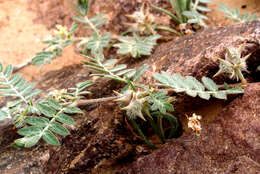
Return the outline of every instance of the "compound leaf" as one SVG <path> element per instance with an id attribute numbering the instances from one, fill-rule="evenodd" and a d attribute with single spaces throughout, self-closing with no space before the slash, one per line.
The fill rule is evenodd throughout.
<path id="1" fill-rule="evenodd" d="M 138 36 L 139 35 L 134 34 L 134 37 L 120 37 L 119 40 L 122 43 L 115 44 L 114 46 L 119 48 L 120 49 L 116 52 L 119 54 L 126 54 L 130 53 L 134 58 L 137 58 L 143 55 L 150 55 L 154 46 L 156 45 L 156 41 L 160 38 L 160 35 L 155 35 L 149 36 L 143 39 Z"/>
<path id="2" fill-rule="evenodd" d="M 160 82 L 161 85 L 172 88 L 175 92 L 184 92 L 188 95 L 194 97 L 198 96 L 204 99 L 209 99 L 211 95 L 212 96 L 219 99 L 225 99 L 227 98 L 227 94 L 234 94 L 243 93 L 243 91 L 241 88 L 224 90 L 219 90 L 217 86 L 214 81 L 206 77 L 203 77 L 202 80 L 203 83 L 199 82 L 198 80 L 191 76 L 188 76 L 184 77 L 178 74 L 175 74 L 171 75 L 165 72 L 160 73 L 162 74 L 156 73 L 154 73 L 153 76 L 156 80 Z"/>

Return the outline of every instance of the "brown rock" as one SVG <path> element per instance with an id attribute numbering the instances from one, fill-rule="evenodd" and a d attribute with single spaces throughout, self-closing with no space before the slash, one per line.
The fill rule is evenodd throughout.
<path id="1" fill-rule="evenodd" d="M 187 141 L 187 139 L 192 139 L 192 135 L 187 136 L 174 141 L 174 140 L 164 145 L 159 149 L 155 151 L 151 154 L 138 159 L 135 162 L 119 173 L 130 174 L 145 174 L 149 173 L 158 174 L 206 174 L 210 173 L 227 174 L 233 173 L 246 174 L 255 174 L 260 173 L 260 108 L 260 83 L 254 83 L 256 84 L 251 84 L 246 88 L 243 96 L 234 100 L 221 112 L 213 123 L 203 126 L 202 136 L 192 141 Z"/>
<path id="2" fill-rule="evenodd" d="M 224 27 L 214 27 L 203 30 L 196 33 L 188 36 L 180 37 L 172 41 L 165 44 L 160 45 L 152 55 L 141 64 L 146 63 L 152 66 L 149 71 L 146 75 L 149 80 L 153 72 L 165 71 L 171 73 L 179 73 L 183 75 L 191 75 L 196 77 L 199 79 L 204 76 L 212 77 L 218 70 L 218 62 L 217 58 L 224 58 L 225 49 L 232 46 L 237 48 L 241 43 L 246 43 L 246 47 L 244 50 L 243 54 L 254 53 L 250 59 L 254 59 L 254 63 L 251 65 L 255 72 L 257 66 L 260 62 L 259 56 L 257 58 L 255 54 L 259 55 L 258 51 L 259 51 L 260 29 L 260 22 L 258 21 L 251 22 L 235 25 Z"/>
<path id="3" fill-rule="evenodd" d="M 1 173 L 7 173 L 10 171 L 20 171 L 26 173 L 34 173 L 35 168 L 41 173 L 74 173 L 84 172 L 89 173 L 113 173 L 121 169 L 125 165 L 139 156 L 136 153 L 134 145 L 144 145 L 135 139 L 123 120 L 122 113 L 115 109 L 116 105 L 106 104 L 102 106 L 94 105 L 84 107 L 87 114 L 77 117 L 77 123 L 71 131 L 71 135 L 61 139 L 62 145 L 57 148 L 44 145 L 40 145 L 38 150 L 33 151 L 30 149 L 23 149 L 19 151 L 10 147 L 12 140 L 16 138 L 16 134 L 9 138 L 7 133 L 5 139 L 0 141 L 0 161 L 2 162 L 0 166 Z M 191 142 L 182 142 L 183 139 L 173 142 L 167 144 L 147 157 L 140 158 L 129 168 L 124 171 L 128 172 L 145 173 L 181 172 L 188 173 L 192 172 L 205 173 L 209 171 L 216 173 L 235 170 L 236 166 L 242 166 L 241 170 L 249 166 L 253 170 L 258 169 L 259 158 L 258 145 L 254 142 L 259 136 L 256 131 L 259 130 L 259 117 L 251 117 L 253 111 L 259 114 L 259 105 L 257 110 L 249 109 L 245 106 L 256 108 L 251 102 L 259 103 L 259 84 L 254 87 L 250 86 L 241 100 L 246 103 L 236 103 L 238 109 L 243 107 L 247 120 L 243 120 L 243 117 L 236 118 L 232 115 L 228 115 L 231 111 L 230 106 L 226 111 L 220 112 L 228 114 L 224 116 L 219 115 L 218 120 L 205 128 L 202 138 Z M 238 45 L 243 42 L 247 42 L 247 48 L 245 54 L 248 52 L 253 53 L 252 59 L 257 66 L 259 59 L 259 52 L 258 42 L 260 35 L 259 30 L 260 22 L 254 22 L 226 27 L 214 28 L 210 28 L 190 36 L 180 38 L 159 47 L 151 58 L 143 61 L 139 64 L 148 63 L 151 67 L 150 72 L 146 72 L 145 81 L 150 82 L 151 72 L 158 71 L 178 72 L 187 75 L 193 75 L 198 78 L 204 75 L 211 76 L 217 71 L 217 63 L 215 57 L 223 55 L 225 47 Z M 88 79 L 89 71 L 81 68 L 78 64 L 61 70 L 48 73 L 38 81 L 38 87 L 47 91 L 54 88 L 58 89 L 72 87 L 76 83 Z M 113 90 L 118 89 L 121 85 L 107 80 L 100 79 L 90 89 L 92 92 L 92 98 L 103 97 L 111 94 Z M 247 122 L 253 127 L 240 127 Z M 237 120 L 236 127 L 230 118 Z M 44 154 L 45 160 L 41 161 L 41 154 Z M 255 92 L 255 96 L 251 96 L 250 91 Z M 194 104 L 192 100 L 188 100 L 188 104 Z M 245 100 L 246 95 L 252 102 Z M 232 131 L 233 126 L 238 133 Z M 226 126 L 232 126 L 229 130 Z M 20 159 L 17 163 L 14 159 Z M 228 122 L 223 121 L 224 117 Z M 252 70 L 252 74 L 257 77 Z M 9 165 L 8 169 L 5 167 Z"/>

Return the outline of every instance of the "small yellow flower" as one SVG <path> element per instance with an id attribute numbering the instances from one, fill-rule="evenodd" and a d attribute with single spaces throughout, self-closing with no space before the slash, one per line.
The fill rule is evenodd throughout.
<path id="1" fill-rule="evenodd" d="M 56 25 L 57 30 L 54 30 L 54 34 L 59 36 L 63 39 L 65 39 L 69 37 L 69 35 L 68 30 L 66 26 L 58 25 Z"/>
<path id="2" fill-rule="evenodd" d="M 57 89 L 50 91 L 48 95 L 49 96 L 53 98 L 55 100 L 61 102 L 65 102 L 66 101 L 66 97 L 65 96 L 67 92 L 67 90 L 66 89 L 56 90 Z"/>
<path id="3" fill-rule="evenodd" d="M 201 129 L 202 131 L 201 125 L 199 120 L 201 120 L 201 116 L 197 115 L 194 113 L 193 113 L 192 117 L 188 117 L 188 127 L 192 129 L 196 134 L 198 137 L 201 133 Z"/>

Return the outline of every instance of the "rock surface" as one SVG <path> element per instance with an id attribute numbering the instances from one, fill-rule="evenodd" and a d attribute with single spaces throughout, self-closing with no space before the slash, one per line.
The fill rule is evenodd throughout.
<path id="1" fill-rule="evenodd" d="M 152 55 L 141 64 L 146 63 L 152 65 L 150 70 L 147 74 L 147 78 L 151 77 L 151 73 L 161 71 L 166 71 L 170 73 L 180 73 L 183 75 L 191 75 L 196 77 L 200 79 L 204 75 L 212 77 L 218 70 L 218 58 L 224 58 L 225 49 L 229 47 L 237 47 L 243 43 L 247 44 L 244 49 L 243 54 L 254 53 L 250 59 L 255 61 L 249 66 L 255 70 L 256 70 L 256 66 L 260 63 L 259 54 L 260 26 L 260 21 L 252 22 L 241 24 L 224 27 L 214 27 L 203 30 L 196 33 L 188 36 L 180 37 L 172 41 L 165 44 L 160 45 Z"/>
<path id="2" fill-rule="evenodd" d="M 18 136 L 12 128 L 5 130 L 4 137 L 0 142 L 0 169 L 1 173 L 72 173 L 115 173 L 144 154 L 149 153 L 142 141 L 135 137 L 124 119 L 123 112 L 119 111 L 115 104 L 105 104 L 100 106 L 94 105 L 83 107 L 85 114 L 80 116 L 76 116 L 77 124 L 71 130 L 71 135 L 61 139 L 62 144 L 59 148 L 40 144 L 37 148 L 17 150 L 10 147 L 11 143 Z M 244 96 L 235 100 L 222 111 L 223 102 L 220 103 L 221 107 L 211 119 L 212 123 L 203 125 L 204 130 L 202 136 L 194 141 L 184 141 L 192 138 L 187 131 L 185 135 L 187 136 L 168 143 L 152 153 L 139 159 L 119 173 L 205 173 L 229 173 L 247 170 L 251 172 L 259 171 L 259 98 L 259 82 L 248 87 Z M 204 75 L 211 77 L 217 70 L 216 56 L 223 56 L 225 47 L 236 46 L 244 42 L 247 44 L 244 54 L 252 53 L 250 67 L 252 73 L 246 77 L 252 81 L 257 81 L 257 73 L 254 68 L 260 61 L 259 57 L 260 21 L 243 24 L 209 29 L 181 38 L 158 47 L 154 54 L 148 59 L 135 64 L 136 67 L 144 63 L 151 65 L 151 69 L 145 74 L 144 81 L 151 83 L 151 72 L 165 71 L 176 72 L 186 75 L 193 75 L 199 78 Z M 54 89 L 68 88 L 80 81 L 87 80 L 90 72 L 78 64 L 61 70 L 48 73 L 39 80 L 38 87 L 46 91 Z M 112 90 L 120 89 L 120 85 L 109 80 L 99 79 L 91 89 L 93 98 L 102 97 L 112 94 Z M 204 103 L 200 100 L 188 98 L 185 102 L 188 106 L 199 111 L 210 107 L 208 101 Z M 187 109 L 179 111 L 177 106 L 176 112 L 187 113 Z M 138 146 L 143 148 L 142 153 L 136 150 Z M 178 97 L 180 106 L 181 102 L 182 97 Z M 207 111 L 206 118 L 211 117 Z M 224 81 L 222 76 L 219 81 Z"/>
<path id="3" fill-rule="evenodd" d="M 192 135 L 178 139 L 177 141 L 172 141 L 164 145 L 159 149 L 155 151 L 151 154 L 138 159 L 127 168 L 118 173 L 125 174 L 146 174 L 150 173 L 157 174 L 206 174 L 210 173 L 227 174 L 256 174 L 260 173 L 260 83 L 254 83 L 256 84 L 251 84 L 246 88 L 243 96 L 236 99 L 226 106 L 224 110 L 220 113 L 214 122 L 208 125 L 203 126 L 202 136 L 188 142 L 187 139 L 192 139 Z"/>

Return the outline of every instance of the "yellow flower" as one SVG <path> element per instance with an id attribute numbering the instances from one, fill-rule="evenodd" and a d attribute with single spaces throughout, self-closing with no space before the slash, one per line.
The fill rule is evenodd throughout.
<path id="1" fill-rule="evenodd" d="M 54 34 L 59 36 L 63 39 L 70 37 L 69 36 L 68 30 L 66 26 L 58 25 L 56 25 L 57 30 L 54 30 Z"/>

